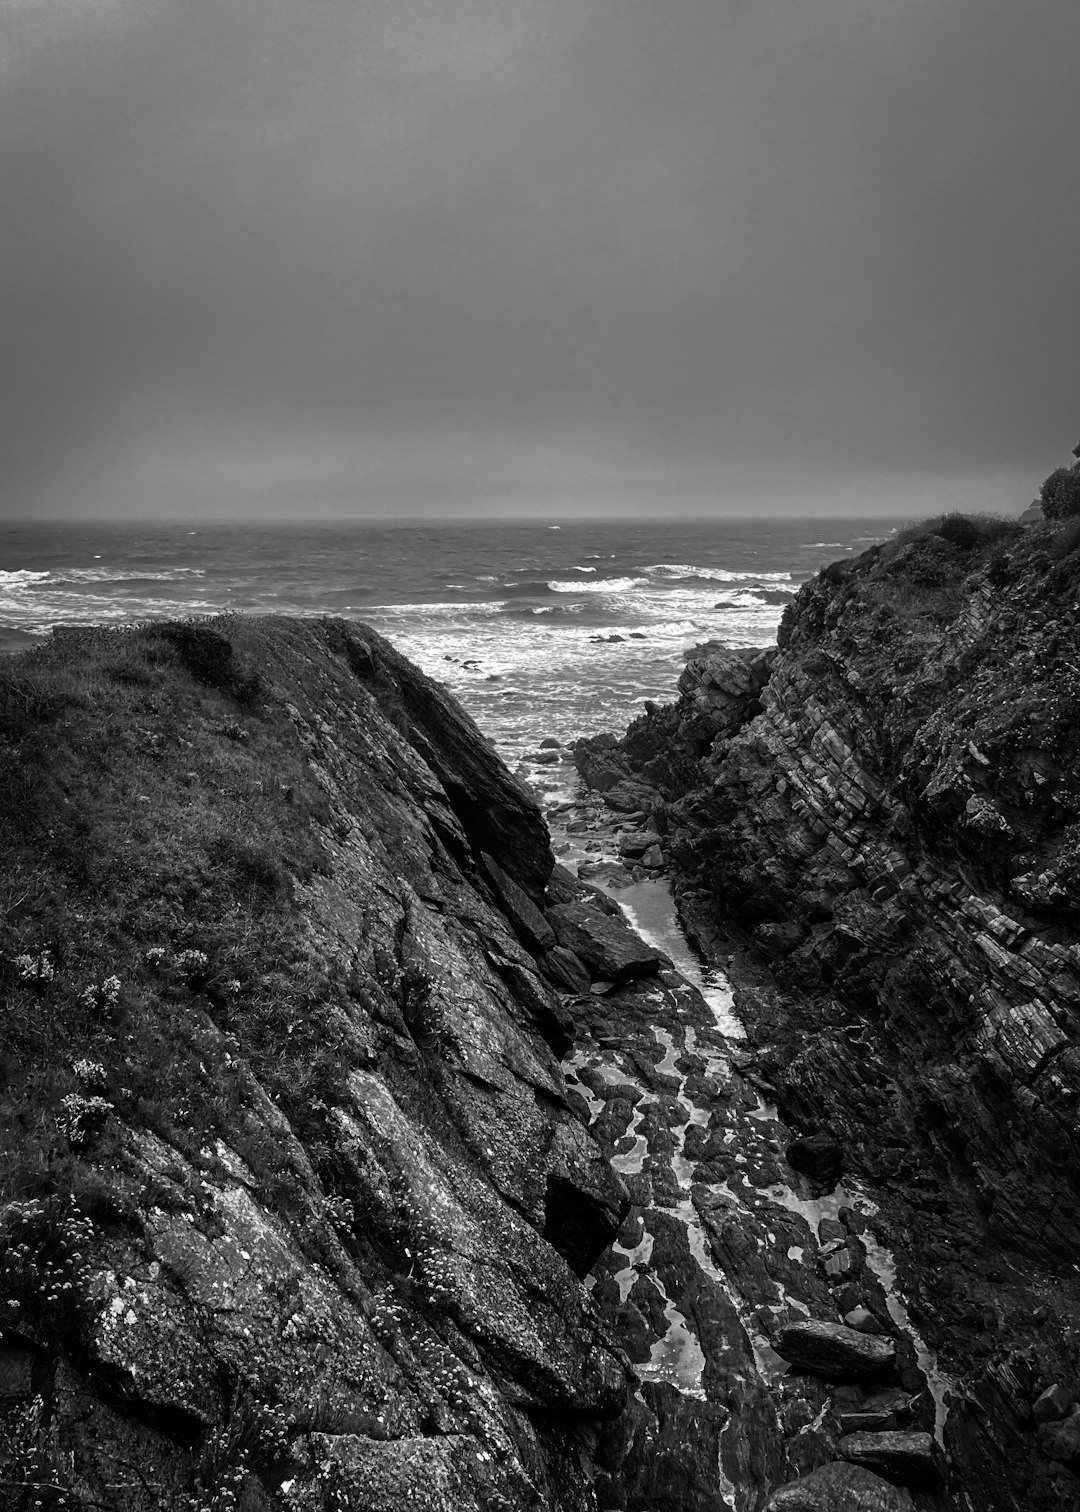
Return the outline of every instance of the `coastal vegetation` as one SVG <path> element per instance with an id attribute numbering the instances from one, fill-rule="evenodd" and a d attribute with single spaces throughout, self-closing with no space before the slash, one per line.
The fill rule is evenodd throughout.
<path id="1" fill-rule="evenodd" d="M 1045 479 L 1040 488 L 1040 499 L 1045 517 L 1049 520 L 1059 521 L 1073 518 L 1080 515 L 1080 462 L 1070 467 L 1058 467 Z"/>
<path id="2" fill-rule="evenodd" d="M 224 631 L 199 624 L 63 633 L 0 669 L 0 841 L 5 859 L 0 889 L 3 930 L 0 962 L 7 1012 L 3 1057 L 2 1194 L 6 1199 L 61 1196 L 104 1212 L 126 1200 L 84 1165 L 85 1147 L 109 1141 L 105 1108 L 197 1151 L 234 1116 L 240 1092 L 230 1058 L 219 1053 L 222 1036 L 299 1115 L 313 1095 L 312 1080 L 329 1063 L 321 1004 L 336 991 L 312 967 L 304 949 L 292 892 L 323 864 L 312 821 L 328 817 L 326 801 L 285 727 L 260 706 L 258 678 L 246 668 L 266 633 L 237 618 Z M 97 1066 L 91 1089 L 75 1065 Z"/>

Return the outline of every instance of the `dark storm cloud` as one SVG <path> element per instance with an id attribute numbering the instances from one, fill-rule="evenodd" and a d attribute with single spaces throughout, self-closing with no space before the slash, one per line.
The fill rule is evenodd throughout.
<path id="1" fill-rule="evenodd" d="M 1075 167 L 1080 6 L 1055 0 L 595 0 L 7 0 L 0 51 L 0 273 L 6 308 L 2 447 L 9 513 L 234 510 L 619 506 L 841 502 L 928 503 L 945 487 L 1007 503 L 1076 440 L 1079 363 L 1072 325 L 1080 236 Z"/>

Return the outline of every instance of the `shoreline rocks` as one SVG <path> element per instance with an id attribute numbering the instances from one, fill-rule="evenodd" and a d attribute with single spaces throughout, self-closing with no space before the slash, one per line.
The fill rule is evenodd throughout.
<path id="1" fill-rule="evenodd" d="M 895 1365 L 896 1349 L 892 1341 L 869 1335 L 842 1324 L 816 1320 L 807 1320 L 789 1325 L 781 1329 L 774 1343 L 777 1353 L 796 1368 L 834 1379 L 883 1375 Z"/>
<path id="2" fill-rule="evenodd" d="M 826 1465 L 781 1488 L 773 1494 L 765 1505 L 764 1512 L 914 1512 L 915 1505 L 907 1491 L 893 1485 L 865 1468 L 848 1463 L 835 1462 Z"/>
<path id="3" fill-rule="evenodd" d="M 1080 1187 L 1068 1173 L 1080 1167 L 1075 1070 L 1080 1064 L 1080 919 L 1069 837 L 1080 799 L 1080 720 L 1064 714 L 1080 643 L 1076 560 L 1056 555 L 1052 531 L 953 540 L 929 527 L 829 569 L 804 587 L 785 616 L 778 649 L 754 672 L 748 655 L 705 646 L 689 661 L 676 704 L 646 712 L 621 739 L 578 743 L 578 770 L 613 792 L 637 792 L 662 845 L 689 938 L 735 977 L 737 1011 L 749 1030 L 754 1073 L 774 1089 L 781 1113 L 805 1139 L 826 1127 L 842 1147 L 844 1170 L 879 1202 L 875 1225 L 890 1245 L 921 1333 L 966 1383 L 944 1429 L 957 1483 L 981 1505 L 1035 1512 L 1079 1502 L 1064 1429 L 1036 1425 L 1031 1405 L 1055 1382 L 1074 1400 L 1080 1393 L 1080 1362 L 1070 1344 L 1080 1318 Z M 860 1271 L 843 1278 L 836 1252 L 824 1259 L 846 1315 L 862 1304 Z"/>

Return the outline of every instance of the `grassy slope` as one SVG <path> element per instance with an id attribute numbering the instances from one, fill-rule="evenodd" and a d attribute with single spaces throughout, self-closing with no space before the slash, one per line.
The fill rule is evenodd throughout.
<path id="1" fill-rule="evenodd" d="M 319 1004 L 341 988 L 318 978 L 303 946 L 291 888 L 321 865 L 311 818 L 325 817 L 326 801 L 307 770 L 289 722 L 244 662 L 274 630 L 237 620 L 226 640 L 210 629 L 154 627 L 121 634 L 87 631 L 61 636 L 6 665 L 0 675 L 0 980 L 6 1011 L 0 1075 L 0 1200 L 67 1189 L 92 1202 L 100 1184 L 58 1124 L 64 1097 L 103 1094 L 127 1123 L 155 1128 L 184 1147 L 198 1149 L 208 1131 L 226 1122 L 239 1094 L 229 1069 L 205 1054 L 209 1021 L 229 1034 L 264 1084 L 291 1109 L 301 1110 L 321 1061 Z M 95 1062 L 102 1074 L 75 1074 L 77 1060 Z"/>

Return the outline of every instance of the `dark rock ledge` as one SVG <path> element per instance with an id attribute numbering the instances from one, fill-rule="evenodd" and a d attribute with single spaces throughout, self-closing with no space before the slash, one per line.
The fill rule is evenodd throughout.
<path id="1" fill-rule="evenodd" d="M 1080 850 L 1080 555 L 1053 529 L 958 531 L 947 524 L 917 530 L 818 574 L 786 613 L 775 653 L 705 648 L 689 663 L 676 704 L 647 712 L 620 741 L 609 736 L 579 745 L 578 764 L 587 781 L 635 809 L 639 826 L 658 833 L 685 925 L 708 959 L 727 968 L 751 1042 L 742 1066 L 771 1089 L 796 1134 L 838 1143 L 847 1176 L 877 1201 L 876 1239 L 890 1247 L 910 1315 L 955 1388 L 944 1436 L 950 1506 L 1031 1510 L 1080 1506 L 1079 1414 L 1080 1256 Z M 773 1505 L 857 1505 L 829 1483 L 815 1502 L 784 1491 Z M 874 1412 L 851 1411 L 850 1453 Z"/>

